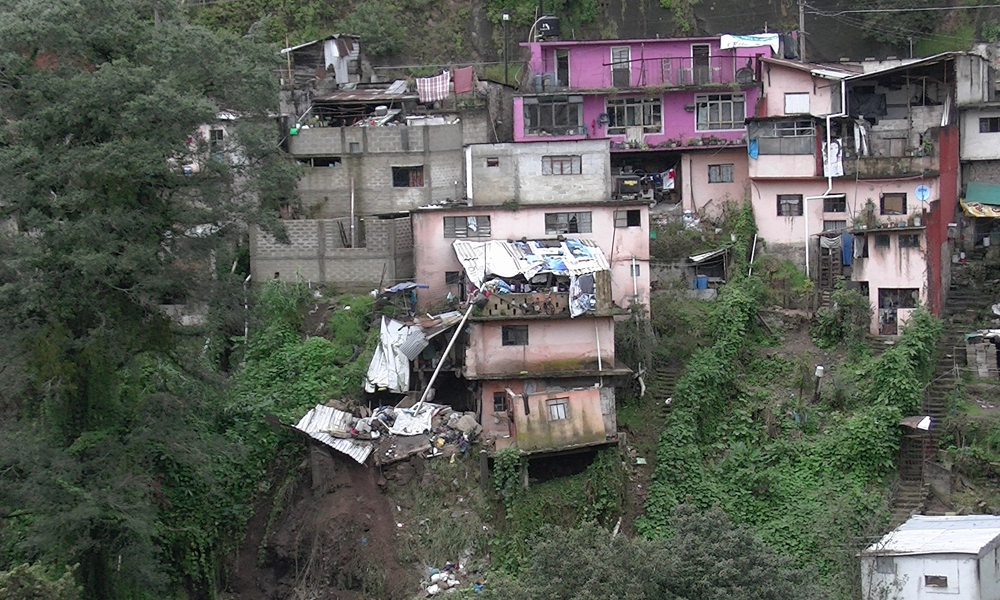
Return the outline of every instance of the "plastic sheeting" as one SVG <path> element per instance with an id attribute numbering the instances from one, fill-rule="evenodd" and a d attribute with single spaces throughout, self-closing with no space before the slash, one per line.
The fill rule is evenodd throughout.
<path id="1" fill-rule="evenodd" d="M 446 406 L 424 402 L 410 409 L 396 409 L 396 418 L 390 430 L 391 434 L 404 436 L 413 436 L 422 434 L 431 429 L 433 416 Z"/>
<path id="2" fill-rule="evenodd" d="M 510 242 L 495 240 L 483 242 L 456 240 L 453 245 L 457 256 L 466 272 L 468 278 L 478 289 L 489 276 L 507 278 L 522 275 L 528 280 L 542 272 L 565 276 L 577 276 L 611 269 L 602 250 L 592 240 L 568 239 L 554 246 L 549 246 L 550 242 L 529 241 L 523 242 Z"/>
<path id="3" fill-rule="evenodd" d="M 593 274 L 588 274 L 577 277 L 571 277 L 569 296 L 569 301 L 571 317 L 577 317 L 595 309 L 596 305 L 595 283 Z"/>
<path id="4" fill-rule="evenodd" d="M 408 357 L 402 352 L 401 347 L 410 335 L 409 326 L 383 316 L 381 325 L 380 338 L 366 376 L 365 385 L 365 391 L 372 393 L 379 389 L 387 389 L 392 392 L 403 393 L 409 389 L 410 366 Z"/>
<path id="5" fill-rule="evenodd" d="M 739 35 L 722 35 L 720 39 L 720 49 L 727 49 L 749 47 L 753 47 L 770 46 L 774 53 L 779 53 L 780 35 L 776 33 L 767 33 L 765 34 Z"/>

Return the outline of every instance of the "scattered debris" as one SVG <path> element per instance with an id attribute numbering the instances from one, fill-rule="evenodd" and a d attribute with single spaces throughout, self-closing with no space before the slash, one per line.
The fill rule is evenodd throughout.
<path id="1" fill-rule="evenodd" d="M 446 406 L 424 402 L 412 408 L 400 406 L 409 402 L 405 400 L 396 406 L 382 406 L 365 416 L 369 411 L 363 407 L 355 409 L 355 414 L 336 407 L 344 407 L 343 403 L 331 401 L 335 406 L 318 405 L 312 409 L 296 424 L 294 428 L 352 458 L 363 465 L 374 451 L 376 465 L 390 464 L 414 455 L 422 455 L 428 458 L 438 456 L 451 456 L 468 451 L 483 431 L 473 412 L 457 412 Z"/>
<path id="2" fill-rule="evenodd" d="M 426 595 L 430 597 L 449 590 L 455 591 L 461 584 L 459 577 L 465 577 L 464 568 L 460 565 L 449 562 L 441 569 L 433 568 L 429 570 L 428 575 L 424 583 Z M 477 585 L 481 584 L 485 584 L 485 582 L 477 582 Z M 477 590 L 482 588 L 477 587 Z"/>

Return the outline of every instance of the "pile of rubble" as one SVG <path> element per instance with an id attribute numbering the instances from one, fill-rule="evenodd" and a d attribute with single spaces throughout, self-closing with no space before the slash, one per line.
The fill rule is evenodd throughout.
<path id="1" fill-rule="evenodd" d="M 334 402 L 314 407 L 294 426 L 294 428 L 364 464 L 373 453 L 375 465 L 386 465 L 418 454 L 426 457 L 447 456 L 467 452 L 478 440 L 483 429 L 472 412 L 458 412 L 447 406 L 425 402 L 404 408 L 405 401 L 396 406 L 383 406 L 373 411 L 361 406 L 349 413 L 342 403 Z"/>

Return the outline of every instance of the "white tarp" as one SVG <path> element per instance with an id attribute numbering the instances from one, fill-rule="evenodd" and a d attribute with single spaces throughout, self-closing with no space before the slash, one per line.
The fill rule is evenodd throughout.
<path id="1" fill-rule="evenodd" d="M 360 464 L 364 464 L 374 447 L 374 443 L 367 441 L 349 439 L 352 418 L 352 414 L 323 405 L 317 405 L 306 413 L 294 427 L 315 439 L 351 457 Z"/>
<path id="2" fill-rule="evenodd" d="M 431 429 L 432 418 L 439 411 L 446 407 L 443 405 L 424 402 L 419 404 L 413 408 L 407 409 L 396 409 L 396 418 L 389 432 L 395 435 L 410 436 L 420 435 Z"/>
<path id="3" fill-rule="evenodd" d="M 410 334 L 410 327 L 402 323 L 383 316 L 381 325 L 380 338 L 366 376 L 365 385 L 365 391 L 372 393 L 379 389 L 387 389 L 394 392 L 403 393 L 409 390 L 409 382 L 410 370 L 409 360 L 400 348 Z"/>
<path id="4" fill-rule="evenodd" d="M 720 41 L 720 49 L 729 49 L 741 47 L 751 47 L 770 46 L 775 54 L 779 51 L 780 36 L 776 33 L 770 33 L 766 34 L 740 35 L 722 35 Z"/>
<path id="5" fill-rule="evenodd" d="M 452 244 L 469 280 L 478 288 L 490 275 L 505 278 L 523 275 L 527 280 L 541 273 L 550 273 L 566 276 L 593 273 L 611 269 L 602 250 L 591 241 L 578 239 L 567 239 L 554 245 L 551 241 L 526 241 L 510 242 L 495 240 L 484 242 L 457 240 Z"/>

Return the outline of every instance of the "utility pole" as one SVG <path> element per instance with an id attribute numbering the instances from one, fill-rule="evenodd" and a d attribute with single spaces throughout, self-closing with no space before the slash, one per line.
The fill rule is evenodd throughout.
<path id="1" fill-rule="evenodd" d="M 798 33 L 799 49 L 799 57 L 801 62 L 806 62 L 806 42 L 805 37 L 806 33 L 805 28 L 805 5 L 804 0 L 798 0 L 799 14 L 799 29 Z"/>
<path id="2" fill-rule="evenodd" d="M 504 84 L 508 86 L 508 23 L 510 20 L 510 13 L 505 8 L 502 14 L 502 18 L 504 41 L 503 53 L 504 59 Z"/>

